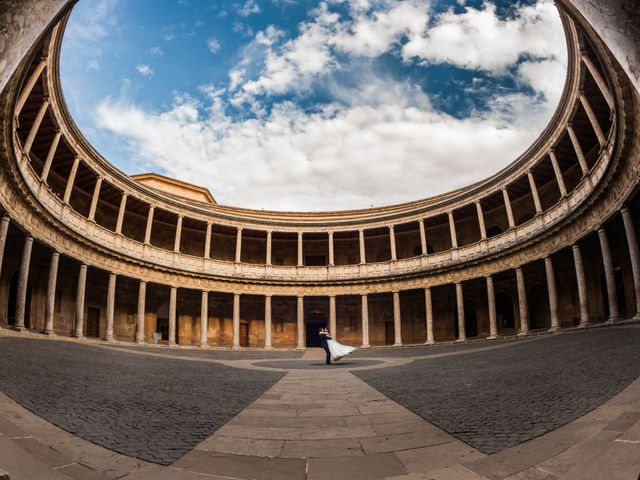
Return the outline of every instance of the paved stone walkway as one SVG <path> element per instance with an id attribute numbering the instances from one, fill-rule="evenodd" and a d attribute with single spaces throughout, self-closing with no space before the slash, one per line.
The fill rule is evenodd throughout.
<path id="1" fill-rule="evenodd" d="M 227 422 L 282 377 L 284 373 L 241 370 L 214 363 L 193 362 L 187 365 L 182 361 L 164 357 L 159 359 L 73 343 L 56 341 L 50 342 L 14 337 L 0 339 L 2 366 L 0 370 L 0 390 L 39 416 L 80 437 L 126 455 L 165 465 L 172 463 Z"/>
<path id="2" fill-rule="evenodd" d="M 391 368 L 353 372 L 359 377 L 397 402 L 465 442 L 486 453 L 496 453 L 553 430 L 589 412 L 620 391 L 640 375 L 640 328 L 630 327 L 622 329 L 602 329 L 576 334 L 564 334 L 507 348 L 478 352 L 470 356 L 463 355 L 421 360 Z"/>
<path id="3" fill-rule="evenodd" d="M 362 365 L 368 360 L 353 358 L 354 366 L 341 369 L 313 369 L 319 353 L 311 350 L 296 362 L 309 363 L 312 368 L 294 368 L 237 415 L 168 467 L 113 452 L 60 429 L 0 393 L 0 469 L 10 471 L 12 479 L 101 480 L 120 478 L 129 480 L 316 479 L 471 480 L 496 479 L 520 480 L 587 479 L 637 479 L 640 469 L 640 378 L 621 391 L 593 392 L 593 397 L 600 395 L 601 406 L 552 431 L 489 456 L 412 412 L 355 376 L 398 371 L 402 375 L 415 365 L 421 366 L 412 373 L 422 378 L 437 363 L 459 365 L 448 373 L 457 375 L 462 386 L 472 371 L 486 378 L 491 360 L 501 359 L 507 361 L 519 351 L 528 360 L 519 365 L 533 387 L 549 379 L 523 367 L 533 361 L 550 368 L 557 363 L 552 353 L 566 350 L 565 363 L 571 365 L 588 355 L 596 365 L 589 363 L 578 369 L 587 383 L 592 376 L 602 383 L 606 370 L 616 385 L 618 368 L 627 373 L 626 363 L 615 356 L 617 350 L 628 356 L 635 354 L 632 346 L 639 344 L 638 328 L 619 328 L 547 337 L 539 340 L 461 350 L 441 350 L 430 357 L 375 358 L 382 364 Z M 179 364 L 181 372 L 211 367 L 262 375 L 277 371 L 260 363 L 284 364 L 291 361 L 219 360 L 178 356 L 164 357 L 161 352 L 126 352 L 80 345 L 74 342 L 69 345 L 93 351 L 95 357 L 110 355 L 132 357 L 123 363 L 142 366 L 145 360 L 164 367 L 166 362 Z M 40 339 L 30 349 L 58 349 L 66 353 L 55 360 L 77 359 L 76 351 L 67 347 L 68 341 Z M 399 393 L 406 394 L 425 386 L 408 376 Z M 576 372 L 565 366 L 553 381 L 564 381 Z M 488 387 L 498 399 L 505 394 L 500 383 Z M 70 397 L 62 400 L 52 399 L 52 403 L 76 406 Z M 0 346 L 4 359 L 6 340 L 0 334 Z M 607 401 L 602 395 L 615 395 Z M 476 383 L 466 387 L 478 389 Z M 20 368 L 13 364 L 14 374 Z M 494 365 L 499 372 L 503 365 Z"/>

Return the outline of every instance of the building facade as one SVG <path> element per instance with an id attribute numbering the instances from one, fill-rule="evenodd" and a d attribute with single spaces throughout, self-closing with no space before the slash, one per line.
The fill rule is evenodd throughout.
<path id="1" fill-rule="evenodd" d="M 313 213 L 257 211 L 218 205 L 207 190 L 156 175 L 128 176 L 116 169 L 89 144 L 70 117 L 61 89 L 58 62 L 66 21 L 74 2 L 7 1 L 1 36 L 0 78 L 2 118 L 0 185 L 0 327 L 112 340 L 237 348 L 304 348 L 317 345 L 317 326 L 326 323 L 339 341 L 364 347 L 461 341 L 550 332 L 630 319 L 640 313 L 640 255 L 637 238 L 640 207 L 637 191 L 640 164 L 638 51 L 626 39 L 637 34 L 638 27 L 606 28 L 612 16 L 625 14 L 623 2 L 608 2 L 619 7 L 602 10 L 582 1 L 558 0 L 569 52 L 568 73 L 562 99 L 551 122 L 529 149 L 506 168 L 484 181 L 449 193 L 404 204 L 361 210 Z M 638 7 L 629 7 L 625 18 L 640 18 Z"/>

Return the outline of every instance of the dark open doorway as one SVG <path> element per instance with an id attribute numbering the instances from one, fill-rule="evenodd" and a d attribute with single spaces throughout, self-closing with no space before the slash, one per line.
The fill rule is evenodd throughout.
<path id="1" fill-rule="evenodd" d="M 307 315 L 305 322 L 306 342 L 306 347 L 312 348 L 321 346 L 319 332 L 320 327 L 327 327 L 327 318 L 325 313 L 321 312 L 312 312 Z"/>

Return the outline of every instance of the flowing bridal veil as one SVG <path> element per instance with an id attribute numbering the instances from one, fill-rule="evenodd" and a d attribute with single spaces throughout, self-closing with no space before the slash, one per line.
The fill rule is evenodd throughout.
<path id="1" fill-rule="evenodd" d="M 327 345 L 329 349 L 332 362 L 333 361 L 339 361 L 340 359 L 356 350 L 356 348 L 348 345 L 343 345 L 336 341 L 332 339 L 327 339 Z"/>

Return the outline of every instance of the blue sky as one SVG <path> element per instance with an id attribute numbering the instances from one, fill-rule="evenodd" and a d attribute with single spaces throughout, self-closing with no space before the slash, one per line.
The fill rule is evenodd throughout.
<path id="1" fill-rule="evenodd" d="M 566 73 L 566 48 L 558 13 L 550 0 L 484 2 L 467 0 L 333 0 L 325 1 L 263 0 L 215 1 L 193 0 L 80 0 L 71 16 L 63 44 L 61 70 L 65 98 L 79 127 L 106 158 L 128 174 L 154 171 L 208 187 L 220 203 L 245 207 L 285 210 L 320 210 L 369 207 L 426 197 L 482 179 L 508 164 L 535 139 L 555 111 Z"/>

